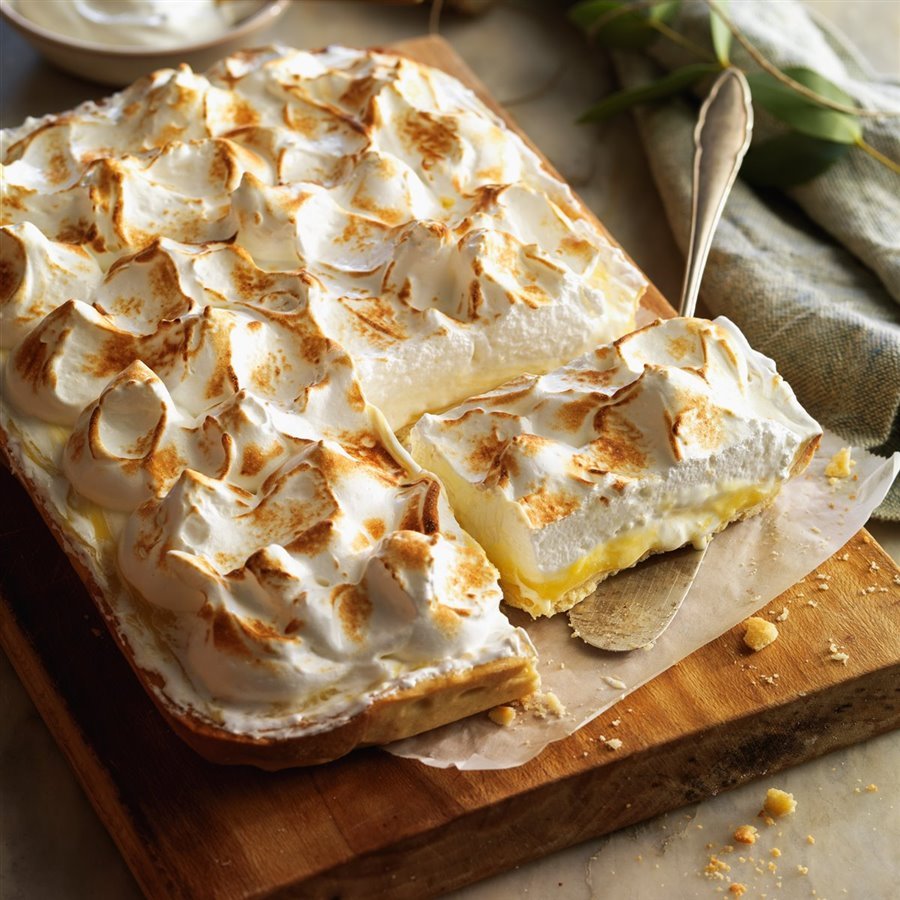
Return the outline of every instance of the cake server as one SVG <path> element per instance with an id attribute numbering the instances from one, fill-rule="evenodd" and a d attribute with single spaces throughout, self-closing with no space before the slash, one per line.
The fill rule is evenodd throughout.
<path id="1" fill-rule="evenodd" d="M 694 133 L 693 187 L 691 229 L 685 275 L 679 307 L 679 316 L 693 316 L 701 280 L 717 224 L 751 139 L 753 120 L 750 90 L 743 73 L 735 68 L 727 68 L 717 79 L 701 109 Z M 601 583 L 595 591 L 569 611 L 568 618 L 574 633 L 586 643 L 604 650 L 624 652 L 650 645 L 664 632 L 676 614 L 692 584 L 706 551 L 686 547 L 679 550 L 652 556 L 632 569 L 621 572 Z"/>

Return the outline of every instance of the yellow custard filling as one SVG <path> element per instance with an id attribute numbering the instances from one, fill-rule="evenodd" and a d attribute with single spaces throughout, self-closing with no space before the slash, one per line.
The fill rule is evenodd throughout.
<path id="1" fill-rule="evenodd" d="M 548 615 L 568 609 L 588 595 L 605 576 L 632 566 L 651 553 L 669 551 L 710 535 L 751 509 L 770 499 L 777 493 L 778 485 L 773 482 L 725 488 L 698 507 L 661 512 L 659 524 L 629 531 L 599 545 L 564 569 L 553 572 L 542 578 L 533 571 L 526 574 L 508 538 L 509 520 L 503 515 L 514 511 L 512 502 L 488 497 L 474 485 L 460 478 L 434 453 L 420 455 L 421 462 L 443 479 L 462 524 L 483 547 L 488 557 L 499 571 L 506 599 L 510 604 L 525 610 L 533 616 Z"/>

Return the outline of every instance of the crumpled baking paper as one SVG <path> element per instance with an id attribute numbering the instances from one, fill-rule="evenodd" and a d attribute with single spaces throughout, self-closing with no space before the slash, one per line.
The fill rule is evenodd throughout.
<path id="1" fill-rule="evenodd" d="M 820 448 L 805 473 L 787 484 L 771 508 L 754 518 L 734 524 L 713 539 L 685 601 L 668 630 L 649 648 L 622 654 L 600 651 L 573 637 L 565 614 L 534 621 L 518 610 L 509 610 L 510 620 L 526 629 L 538 651 L 543 692 L 553 692 L 565 707 L 564 715 L 539 717 L 524 711 L 511 726 L 500 727 L 483 713 L 386 747 L 391 753 L 437 767 L 455 766 L 466 771 L 511 768 L 535 758 L 548 744 L 567 737 L 633 691 L 753 614 L 837 552 L 863 526 L 889 489 L 900 468 L 900 453 L 886 459 L 855 448 L 851 455 L 856 464 L 850 477 L 829 482 L 823 471 L 833 455 L 844 445 L 837 436 L 825 433 Z"/>

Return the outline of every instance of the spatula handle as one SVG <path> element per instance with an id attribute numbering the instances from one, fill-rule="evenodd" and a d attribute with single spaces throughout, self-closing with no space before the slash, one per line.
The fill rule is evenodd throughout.
<path id="1" fill-rule="evenodd" d="M 695 310 L 701 281 L 717 224 L 751 139 L 753 121 L 750 88 L 742 72 L 735 68 L 728 68 L 719 76 L 701 109 L 694 134 L 693 194 L 690 238 L 685 276 L 679 308 L 679 315 L 692 316 Z"/>

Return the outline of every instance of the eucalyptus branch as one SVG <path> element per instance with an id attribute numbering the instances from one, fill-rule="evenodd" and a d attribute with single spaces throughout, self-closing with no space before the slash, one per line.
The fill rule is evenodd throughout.
<path id="1" fill-rule="evenodd" d="M 759 66 L 774 78 L 807 99 L 819 106 L 859 117 L 889 117 L 900 116 L 899 113 L 867 109 L 845 104 L 825 98 L 789 76 L 768 60 L 749 40 L 717 3 L 713 0 L 703 0 L 725 24 L 735 38 Z"/>
<path id="2" fill-rule="evenodd" d="M 900 164 L 883 154 L 860 137 L 855 144 L 859 149 L 863 151 L 896 174 L 900 174 Z"/>
<path id="3" fill-rule="evenodd" d="M 605 26 L 621 16 L 631 14 L 642 9 L 647 9 L 655 5 L 658 0 L 637 0 L 637 2 L 631 3 L 623 3 L 620 7 L 612 8 L 595 19 L 586 31 L 587 36 L 592 37 Z"/>

